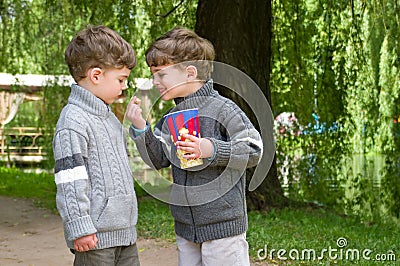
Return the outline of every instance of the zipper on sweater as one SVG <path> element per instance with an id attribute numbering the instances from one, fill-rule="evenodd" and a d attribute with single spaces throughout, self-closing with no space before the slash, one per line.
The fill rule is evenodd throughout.
<path id="1" fill-rule="evenodd" d="M 189 203 L 189 201 L 188 200 L 186 186 L 187 188 L 188 173 L 189 172 L 185 171 L 185 193 L 186 201 Z M 195 228 L 195 220 L 194 219 L 192 208 L 190 205 L 190 204 L 188 204 L 188 207 L 190 211 L 192 220 L 193 227 Z M 195 229 L 194 230 L 194 242 L 196 242 L 197 238 Z"/>

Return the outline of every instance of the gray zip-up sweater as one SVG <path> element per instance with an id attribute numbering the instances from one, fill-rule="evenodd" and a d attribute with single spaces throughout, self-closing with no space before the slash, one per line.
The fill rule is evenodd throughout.
<path id="1" fill-rule="evenodd" d="M 121 124 L 111 110 L 104 102 L 82 87 L 75 84 L 71 86 L 71 93 L 67 104 L 62 111 L 57 124 L 53 142 L 55 165 L 55 180 L 57 187 L 56 203 L 63 222 L 65 238 L 69 248 L 73 248 L 73 240 L 83 236 L 95 233 L 98 239 L 96 249 L 100 249 L 117 246 L 124 246 L 134 244 L 136 240 L 137 204 L 132 175 L 127 154 L 125 132 Z"/>
<path id="2" fill-rule="evenodd" d="M 175 230 L 176 234 L 192 242 L 200 243 L 211 240 L 224 238 L 244 233 L 248 228 L 245 195 L 245 169 L 257 165 L 262 154 L 263 145 L 260 135 L 240 108 L 230 100 L 221 96 L 213 88 L 212 80 L 208 80 L 197 92 L 187 97 L 175 99 L 176 106 L 170 112 L 186 109 L 199 108 L 200 129 L 201 137 L 210 139 L 214 145 L 215 153 L 211 160 L 203 159 L 204 165 L 186 169 L 180 169 L 178 160 L 167 127 L 162 118 L 156 125 L 154 131 L 149 127 L 144 133 L 140 134 L 131 127 L 130 134 L 135 142 L 141 156 L 147 164 L 156 169 L 167 167 L 172 164 L 172 173 L 175 188 L 172 188 L 170 209 L 175 221 Z"/>

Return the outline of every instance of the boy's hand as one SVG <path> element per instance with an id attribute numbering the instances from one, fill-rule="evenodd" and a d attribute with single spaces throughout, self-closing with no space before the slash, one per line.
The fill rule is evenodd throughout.
<path id="1" fill-rule="evenodd" d="M 142 110 L 140 107 L 140 103 L 138 104 L 134 102 L 138 102 L 138 98 L 135 96 L 133 96 L 127 107 L 126 114 L 126 116 L 136 129 L 144 129 L 146 125 L 146 121 L 145 120 L 142 116 Z"/>
<path id="2" fill-rule="evenodd" d="M 95 248 L 96 245 L 98 241 L 96 234 L 94 234 L 90 235 L 84 236 L 75 240 L 74 241 L 74 249 L 79 252 L 85 252 Z"/>
<path id="3" fill-rule="evenodd" d="M 183 134 L 182 137 L 191 141 L 177 141 L 176 144 L 177 149 L 183 150 L 184 151 L 188 153 L 189 154 L 184 155 L 183 157 L 187 159 L 204 158 L 208 158 L 213 156 L 214 150 L 214 146 L 212 142 L 208 139 L 204 138 L 198 138 L 195 136 L 188 134 Z"/>

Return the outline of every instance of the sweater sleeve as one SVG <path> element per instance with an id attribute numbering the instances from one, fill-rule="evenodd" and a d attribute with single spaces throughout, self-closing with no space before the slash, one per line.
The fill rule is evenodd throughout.
<path id="1" fill-rule="evenodd" d="M 89 214 L 90 206 L 90 201 L 87 194 L 88 188 L 88 174 L 85 165 L 85 157 L 87 144 L 85 138 L 81 135 L 74 131 L 69 129 L 64 129 L 55 133 L 53 141 L 53 146 L 55 162 L 55 182 L 57 186 L 56 202 L 58 210 L 63 221 L 66 236 L 67 240 L 71 241 L 86 235 L 96 233 L 95 227 Z"/>
<path id="2" fill-rule="evenodd" d="M 216 166 L 227 166 L 236 169 L 241 169 L 253 167 L 258 164 L 263 152 L 263 143 L 259 133 L 245 114 L 236 104 L 227 102 L 229 108 L 225 112 L 224 118 L 221 124 L 228 138 L 224 140 L 213 138 L 208 138 L 213 142 L 215 150 L 215 158 L 210 164 Z"/>
<path id="3" fill-rule="evenodd" d="M 165 146 L 163 148 L 163 141 L 161 137 L 161 131 L 162 121 L 159 121 L 155 127 L 154 132 L 148 124 L 146 127 L 146 131 L 139 134 L 130 126 L 129 132 L 130 136 L 134 141 L 140 155 L 144 162 L 152 168 L 158 170 L 169 166 L 170 162 L 166 154 Z"/>

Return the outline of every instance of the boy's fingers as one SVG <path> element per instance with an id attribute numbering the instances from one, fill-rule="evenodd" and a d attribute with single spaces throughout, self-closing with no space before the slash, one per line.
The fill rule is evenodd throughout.
<path id="1" fill-rule="evenodd" d="M 130 101 L 130 104 L 133 104 L 139 106 L 141 105 L 141 101 L 137 96 L 133 96 Z"/>
<path id="2" fill-rule="evenodd" d="M 196 154 L 192 153 L 190 154 L 186 154 L 182 156 L 186 159 L 193 159 L 198 158 Z"/>
<path id="3" fill-rule="evenodd" d="M 196 144 L 194 141 L 179 141 L 175 144 L 179 147 L 190 147 L 194 148 Z"/>
<path id="4" fill-rule="evenodd" d="M 195 141 L 199 139 L 200 138 L 198 138 L 195 136 L 188 134 L 183 134 L 182 137 L 185 137 L 183 138 L 188 139 L 194 142 Z"/>
<path id="5" fill-rule="evenodd" d="M 177 145 L 178 149 L 189 152 L 193 152 L 195 151 L 195 147 L 191 146 L 186 146 L 178 145 L 178 147 Z"/>
<path id="6" fill-rule="evenodd" d="M 130 100 L 129 105 L 131 105 L 135 104 L 135 103 L 137 100 L 136 96 L 133 96 Z"/>
<path id="7" fill-rule="evenodd" d="M 133 96 L 129 102 L 129 104 L 133 104 L 135 102 L 136 96 Z"/>

